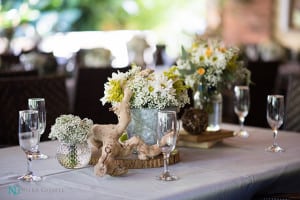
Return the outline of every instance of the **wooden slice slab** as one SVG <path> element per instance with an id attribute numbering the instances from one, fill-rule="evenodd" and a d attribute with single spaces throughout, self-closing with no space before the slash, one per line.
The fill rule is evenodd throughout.
<path id="1" fill-rule="evenodd" d="M 162 167 L 163 165 L 163 156 L 161 155 L 159 155 L 153 158 L 146 160 L 142 160 L 138 159 L 137 154 L 131 154 L 131 155 L 125 158 L 120 158 L 115 160 L 116 165 L 120 164 L 124 165 L 129 169 L 151 168 L 155 168 Z M 169 163 L 171 165 L 179 162 L 180 160 L 179 151 L 176 149 L 171 153 Z M 89 164 L 92 165 L 96 165 L 100 156 L 99 154 L 95 155 L 92 155 L 92 157 Z"/>
<path id="2" fill-rule="evenodd" d="M 181 131 L 180 132 L 177 146 L 192 147 L 205 148 L 209 148 L 213 146 L 217 143 L 221 141 L 225 138 L 232 137 L 234 136 L 234 131 L 221 129 L 221 130 L 214 132 L 205 132 L 198 135 L 192 135 L 183 130 Z"/>

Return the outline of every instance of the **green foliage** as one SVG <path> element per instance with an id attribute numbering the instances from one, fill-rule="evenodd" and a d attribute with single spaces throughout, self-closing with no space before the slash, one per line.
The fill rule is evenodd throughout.
<path id="1" fill-rule="evenodd" d="M 166 45 L 168 54 L 173 57 L 177 56 L 180 50 L 179 45 L 188 45 L 190 41 L 190 37 L 199 31 L 203 31 L 205 25 L 204 21 L 206 16 L 206 0 L 113 0 L 40 0 L 36 1 L 28 0 L 2 0 L 0 7 L 0 33 L 7 35 L 12 31 L 13 32 L 15 27 L 19 26 L 23 23 L 29 23 L 34 26 L 40 23 L 50 25 L 45 29 L 40 31 L 41 36 L 57 32 L 80 31 L 89 31 L 126 30 L 150 30 L 155 32 L 158 42 Z M 28 13 L 33 13 L 37 16 L 26 14 L 22 14 L 21 21 L 16 20 L 6 19 L 6 14 L 13 9 L 17 11 L 14 17 L 18 18 L 20 14 L 20 9 L 24 5 L 28 7 Z M 6 28 L 11 29 L 7 31 Z"/>
<path id="2" fill-rule="evenodd" d="M 41 0 L 34 4 L 33 4 L 28 0 L 2 0 L 1 9 L 2 14 L 14 8 L 18 9 L 23 4 L 28 4 L 30 11 L 38 11 L 42 14 L 50 11 L 59 14 L 65 10 L 76 10 L 80 12 L 80 17 L 74 22 L 68 22 L 73 24 L 69 30 L 101 30 L 124 29 L 137 29 L 141 30 L 150 29 L 162 25 L 165 20 L 169 18 L 171 13 L 175 13 L 175 10 L 186 4 L 186 1 L 182 0 L 165 0 L 161 1 L 151 0 L 134 0 L 130 1 L 110 0 Z M 133 12 L 126 8 L 125 3 L 128 2 L 135 8 Z"/>

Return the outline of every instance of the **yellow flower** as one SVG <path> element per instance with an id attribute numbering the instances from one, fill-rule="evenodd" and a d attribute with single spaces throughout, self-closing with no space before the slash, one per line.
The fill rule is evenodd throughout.
<path id="1" fill-rule="evenodd" d="M 211 48 L 208 47 L 205 52 L 205 54 L 208 58 L 209 57 L 212 55 L 212 51 Z"/>
<path id="2" fill-rule="evenodd" d="M 197 42 L 193 42 L 192 45 L 192 49 L 195 49 L 199 47 L 199 43 Z"/>
<path id="3" fill-rule="evenodd" d="M 197 71 L 198 74 L 201 75 L 205 74 L 205 69 L 202 67 L 200 67 Z"/>
<path id="4" fill-rule="evenodd" d="M 223 53 L 227 52 L 226 51 L 226 48 L 224 47 L 219 47 L 218 50 Z"/>
<path id="5" fill-rule="evenodd" d="M 154 88 L 151 86 L 149 86 L 148 89 L 150 93 L 154 91 Z"/>
<path id="6" fill-rule="evenodd" d="M 204 56 L 199 56 L 199 61 L 202 62 L 206 59 L 205 58 Z"/>
<path id="7" fill-rule="evenodd" d="M 121 86 L 120 81 L 116 80 L 110 80 L 111 87 L 108 93 L 108 99 L 109 101 L 113 101 L 120 102 L 123 98 L 124 94 L 123 96 L 123 91 Z"/>
<path id="8" fill-rule="evenodd" d="M 175 80 L 178 76 L 175 72 L 178 70 L 177 66 L 173 65 L 175 66 L 173 66 L 168 70 L 163 72 L 164 76 L 165 76 L 169 79 Z"/>

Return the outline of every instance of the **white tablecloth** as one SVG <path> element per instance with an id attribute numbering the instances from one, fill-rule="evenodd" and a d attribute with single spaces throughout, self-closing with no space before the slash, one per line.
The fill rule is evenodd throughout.
<path id="1" fill-rule="evenodd" d="M 250 133 L 250 137 L 246 139 L 237 137 L 229 138 L 209 149 L 187 148 L 179 147 L 181 162 L 170 166 L 170 170 L 181 179 L 173 182 L 164 182 L 157 180 L 156 176 L 162 172 L 162 168 L 136 169 L 130 169 L 127 175 L 120 177 L 98 177 L 94 175 L 92 166 L 76 170 L 66 169 L 59 165 L 55 157 L 56 148 L 58 143 L 54 141 L 41 143 L 40 147 L 41 151 L 49 155 L 50 159 L 33 161 L 33 168 L 36 174 L 43 176 L 43 181 L 35 183 L 28 183 L 16 180 L 17 176 L 22 175 L 26 170 L 26 162 L 25 155 L 19 147 L 15 147 L 0 149 L 0 199 L 47 199 L 51 200 L 58 199 L 170 199 L 251 199 L 257 192 L 295 192 L 300 191 L 300 145 L 300 134 L 280 131 L 278 141 L 280 145 L 287 150 L 283 153 L 273 153 L 265 152 L 264 148 L 272 143 L 272 133 L 270 129 L 246 127 Z M 239 128 L 236 126 L 223 124 L 223 128 L 234 130 Z"/>

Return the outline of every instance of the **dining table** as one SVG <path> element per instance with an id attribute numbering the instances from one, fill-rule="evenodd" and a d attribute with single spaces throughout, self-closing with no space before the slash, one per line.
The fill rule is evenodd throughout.
<path id="1" fill-rule="evenodd" d="M 138 169 L 129 169 L 127 174 L 120 176 L 105 175 L 101 177 L 95 175 L 94 166 L 90 165 L 79 169 L 67 169 L 61 166 L 56 158 L 56 150 L 58 146 L 58 141 L 46 141 L 40 143 L 40 150 L 50 158 L 44 160 L 32 160 L 32 167 L 35 174 L 41 176 L 42 180 L 38 182 L 26 182 L 16 179 L 26 172 L 26 156 L 19 146 L 0 148 L 0 199 L 27 200 L 41 199 L 50 200 L 68 199 L 77 200 L 99 199 L 107 200 L 122 199 L 129 200 L 152 199 L 206 199 L 221 199 L 230 200 L 241 199 L 245 200 L 254 198 L 256 194 L 287 193 L 300 193 L 300 133 L 279 130 L 277 141 L 286 151 L 278 153 L 266 152 L 265 148 L 273 143 L 273 134 L 271 129 L 246 126 L 244 127 L 249 133 L 248 139 L 237 136 L 225 138 L 209 148 L 201 148 L 180 146 L 176 147 L 180 156 L 180 161 L 169 166 L 169 171 L 179 177 L 176 181 L 162 181 L 157 178 L 163 171 L 163 167 Z M 239 129 L 239 125 L 223 123 L 221 127 L 223 129 L 235 131 Z"/>

